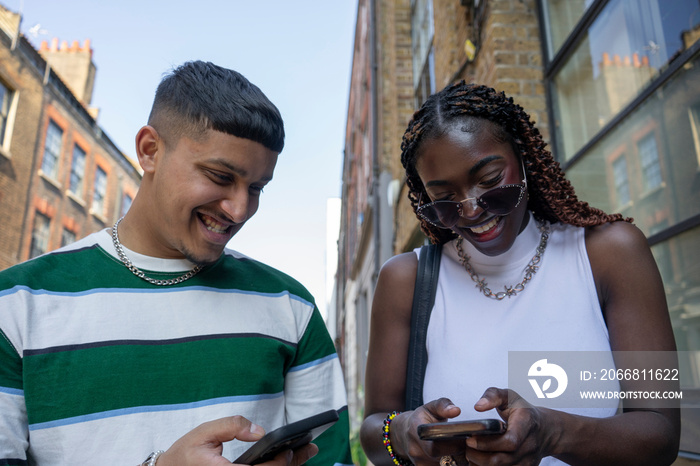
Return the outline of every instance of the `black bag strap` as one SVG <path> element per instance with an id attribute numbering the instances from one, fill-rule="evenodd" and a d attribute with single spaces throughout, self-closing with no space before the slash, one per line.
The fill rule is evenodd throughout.
<path id="1" fill-rule="evenodd" d="M 426 336 L 429 319 L 435 298 L 442 246 L 441 244 L 432 244 L 421 248 L 418 264 L 413 300 L 411 319 L 411 329 L 406 376 L 405 410 L 413 410 L 423 405 L 423 385 L 427 361 Z"/>

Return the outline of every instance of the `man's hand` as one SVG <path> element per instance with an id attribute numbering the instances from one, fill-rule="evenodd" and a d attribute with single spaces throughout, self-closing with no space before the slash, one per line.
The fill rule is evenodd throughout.
<path id="1" fill-rule="evenodd" d="M 233 464 L 222 456 L 223 443 L 235 439 L 251 442 L 259 440 L 265 433 L 264 429 L 241 416 L 234 416 L 219 419 L 201 424 L 186 434 L 178 440 L 164 453 L 157 459 L 157 466 L 179 465 L 177 466 L 198 465 L 216 466 Z M 263 464 L 271 466 L 299 466 L 315 455 L 318 451 L 318 447 L 312 443 L 293 452 L 289 450 L 279 454 L 271 461 Z"/>

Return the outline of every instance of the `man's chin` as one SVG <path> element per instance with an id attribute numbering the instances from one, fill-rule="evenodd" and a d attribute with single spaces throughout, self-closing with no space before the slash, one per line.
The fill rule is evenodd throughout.
<path id="1" fill-rule="evenodd" d="M 213 264 L 218 261 L 223 253 L 223 249 L 217 253 L 202 255 L 195 254 L 188 251 L 184 253 L 185 258 L 189 261 L 201 267 L 204 267 Z"/>

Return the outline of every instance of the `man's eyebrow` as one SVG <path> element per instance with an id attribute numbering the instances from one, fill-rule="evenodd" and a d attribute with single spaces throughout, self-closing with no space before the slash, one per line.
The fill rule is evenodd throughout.
<path id="1" fill-rule="evenodd" d="M 246 170 L 239 167 L 224 159 L 215 158 L 208 161 L 213 164 L 218 165 L 229 170 L 242 177 L 247 177 L 248 173 Z M 260 181 L 268 182 L 272 180 L 272 176 L 265 176 L 260 179 Z"/>

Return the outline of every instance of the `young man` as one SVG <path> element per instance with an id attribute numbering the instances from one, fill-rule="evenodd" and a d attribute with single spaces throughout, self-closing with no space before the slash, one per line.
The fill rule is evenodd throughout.
<path id="1" fill-rule="evenodd" d="M 338 410 L 341 420 L 314 441 L 320 451 L 308 464 L 349 464 L 348 420 L 343 379 L 336 352 L 311 295 L 295 280 L 224 246 L 257 210 L 262 189 L 270 181 L 284 142 L 283 122 L 277 109 L 258 88 L 236 72 L 205 62 L 188 62 L 176 69 L 159 84 L 148 124 L 136 134 L 137 156 L 144 173 L 140 189 L 128 213 L 113 226 L 69 246 L 0 272 L 0 464 L 111 464 L 206 465 L 229 464 L 266 431 L 330 409 Z M 313 445 L 275 457 L 274 464 L 301 464 L 317 452 Z"/>

